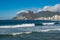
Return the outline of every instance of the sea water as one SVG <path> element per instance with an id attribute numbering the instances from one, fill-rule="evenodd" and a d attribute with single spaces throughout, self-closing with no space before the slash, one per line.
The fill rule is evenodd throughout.
<path id="1" fill-rule="evenodd" d="M 60 21 L 56 21 L 46 20 L 0 20 L 0 40 L 60 40 Z"/>

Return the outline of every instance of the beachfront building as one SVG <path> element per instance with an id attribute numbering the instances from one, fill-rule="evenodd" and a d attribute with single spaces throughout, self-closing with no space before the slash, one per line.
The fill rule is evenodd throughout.
<path id="1" fill-rule="evenodd" d="M 37 20 L 60 20 L 60 15 L 55 15 L 51 17 L 41 17 L 34 19 Z"/>

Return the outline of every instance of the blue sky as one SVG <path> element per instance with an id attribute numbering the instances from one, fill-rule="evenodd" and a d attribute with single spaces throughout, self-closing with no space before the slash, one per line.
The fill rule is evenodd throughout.
<path id="1" fill-rule="evenodd" d="M 10 19 L 15 16 L 16 16 L 16 14 L 19 10 L 23 9 L 27 9 L 26 8 L 28 9 L 35 8 L 43 8 L 45 6 L 52 6 L 56 4 L 60 4 L 60 0 L 0 0 L 0 19 Z"/>

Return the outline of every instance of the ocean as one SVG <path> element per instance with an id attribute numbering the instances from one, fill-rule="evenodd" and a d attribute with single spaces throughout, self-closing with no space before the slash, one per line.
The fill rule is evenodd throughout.
<path id="1" fill-rule="evenodd" d="M 50 20 L 0 20 L 0 40 L 60 40 L 60 21 L 56 20 L 58 21 Z"/>

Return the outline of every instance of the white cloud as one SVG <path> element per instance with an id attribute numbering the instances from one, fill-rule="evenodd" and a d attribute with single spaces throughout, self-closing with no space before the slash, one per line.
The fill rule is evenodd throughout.
<path id="1" fill-rule="evenodd" d="M 44 11 L 40 8 L 36 11 L 39 12 Z"/>
<path id="2" fill-rule="evenodd" d="M 35 8 L 23 10 L 18 11 L 17 14 L 18 14 L 22 12 L 28 13 L 29 12 L 26 10 L 30 10 L 34 12 L 34 13 L 42 11 L 49 11 L 56 12 L 60 12 L 60 4 L 55 4 L 57 5 L 49 6 L 45 6 L 42 8 L 37 8 L 39 9 Z"/>
<path id="3" fill-rule="evenodd" d="M 37 11 L 37 12 L 44 11 L 49 11 L 56 12 L 60 12 L 60 4 L 57 4 L 53 6 L 44 6 L 41 10 L 40 7 Z"/>
<path id="4" fill-rule="evenodd" d="M 19 14 L 23 12 L 28 13 L 28 11 L 26 10 L 21 10 L 16 13 Z"/>
<path id="5" fill-rule="evenodd" d="M 43 9 L 43 11 L 48 11 L 46 10 L 56 12 L 60 12 L 60 4 L 57 4 L 53 6 L 45 6 Z"/>

